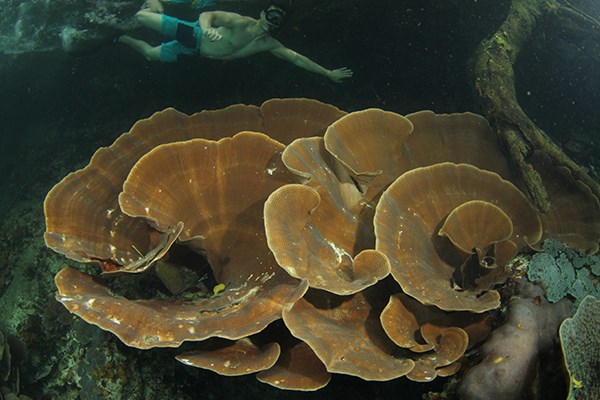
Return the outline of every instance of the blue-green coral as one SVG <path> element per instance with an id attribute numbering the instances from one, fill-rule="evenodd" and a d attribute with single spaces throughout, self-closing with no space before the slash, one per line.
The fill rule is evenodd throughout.
<path id="1" fill-rule="evenodd" d="M 546 297 L 551 302 L 556 302 L 568 295 L 575 299 L 577 305 L 585 296 L 590 295 L 600 298 L 600 255 L 589 256 L 569 247 L 556 240 L 547 240 L 544 244 L 544 251 L 532 257 L 528 267 L 528 276 L 531 281 L 540 282 L 546 290 Z"/>
<path id="2" fill-rule="evenodd" d="M 598 328 L 600 321 L 600 301 L 591 296 L 587 296 L 582 302 L 574 317 L 566 319 L 561 325 L 559 329 L 564 358 L 570 377 L 570 387 L 568 400 L 600 399 L 600 383 L 598 379 L 598 360 L 600 360 L 600 332 Z"/>

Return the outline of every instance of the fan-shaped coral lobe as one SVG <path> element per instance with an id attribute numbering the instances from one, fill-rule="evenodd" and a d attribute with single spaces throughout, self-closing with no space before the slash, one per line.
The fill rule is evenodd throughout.
<path id="1" fill-rule="evenodd" d="M 402 172 L 416 168 L 443 162 L 464 163 L 499 174 L 504 179 L 511 180 L 512 176 L 507 160 L 497 142 L 496 136 L 490 127 L 486 119 L 473 113 L 437 114 L 427 110 L 413 113 L 406 116 L 413 126 L 413 132 L 407 139 L 404 145 L 404 153 L 400 158 L 403 165 Z"/>
<path id="2" fill-rule="evenodd" d="M 274 366 L 257 374 L 257 379 L 262 382 L 269 384 L 278 388 L 290 390 L 309 391 L 317 390 L 327 385 L 331 379 L 331 375 L 326 369 L 322 362 L 318 359 L 313 350 L 305 342 L 299 342 L 294 345 L 284 350 Z"/>
<path id="3" fill-rule="evenodd" d="M 541 237 L 541 225 L 538 215 L 521 192 L 509 182 L 503 180 L 496 174 L 465 164 L 442 163 L 412 170 L 402 175 L 386 190 L 377 206 L 374 223 L 377 240 L 376 248 L 388 256 L 392 266 L 392 274 L 402 287 L 404 292 L 416 298 L 424 304 L 431 304 L 448 311 L 460 310 L 482 312 L 499 307 L 499 294 L 488 287 L 480 287 L 475 290 L 457 290 L 452 284 L 452 276 L 457 265 L 451 265 L 448 260 L 452 255 L 452 249 L 444 249 L 438 238 L 438 231 L 448 215 L 457 207 L 468 201 L 479 200 L 497 205 L 513 222 L 513 241 L 522 247 L 528 243 L 536 243 Z"/>
<path id="4" fill-rule="evenodd" d="M 279 155 L 284 146 L 265 135 L 251 132 L 243 132 L 217 142 L 198 139 L 159 146 L 141 159 L 132 170 L 124 185 L 120 200 L 121 209 L 129 215 L 146 218 L 161 231 L 180 220 L 185 224 L 180 240 L 199 252 L 205 253 L 218 281 L 235 287 L 242 284 L 253 275 L 257 280 L 261 276 L 276 276 L 284 279 L 288 277 L 277 265 L 266 245 L 263 228 L 263 203 L 271 192 L 284 184 L 293 182 L 292 177 L 281 164 Z"/>
<path id="5" fill-rule="evenodd" d="M 265 229 L 269 245 L 279 265 L 291 275 L 303 279 L 307 279 L 312 287 L 319 288 L 339 294 L 350 294 L 359 291 L 385 277 L 389 272 L 389 262 L 385 256 L 373 250 L 374 240 L 372 229 L 372 209 L 337 159 L 326 150 L 324 138 L 302 138 L 293 142 L 283 151 L 282 159 L 286 167 L 306 184 L 286 185 L 274 192 L 265 204 Z"/>
<path id="6" fill-rule="evenodd" d="M 381 313 L 380 318 L 381 324 L 387 335 L 397 346 L 407 349 L 414 353 L 411 357 L 415 362 L 415 367 L 406 375 L 411 380 L 423 382 L 431 381 L 437 376 L 446 376 L 455 372 L 460 368 L 460 364 L 455 362 L 463 355 L 467 348 L 471 347 L 486 338 L 490 330 L 490 317 L 465 312 L 448 314 L 435 307 L 422 305 L 417 301 L 402 293 L 396 293 L 391 295 L 387 304 Z"/>
<path id="7" fill-rule="evenodd" d="M 315 100 L 305 99 L 272 99 L 264 102 L 260 107 L 263 123 L 263 127 L 259 131 L 267 134 L 271 137 L 285 144 L 289 144 L 294 140 L 302 137 L 323 136 L 326 130 L 332 123 L 347 113 L 332 105 L 325 104 Z"/>
<path id="8" fill-rule="evenodd" d="M 398 114 L 377 109 L 369 109 L 351 113 L 335 122 L 328 128 L 324 138 L 327 151 L 343 166 L 347 169 L 346 173 L 352 176 L 353 181 L 365 198 L 370 201 L 375 197 L 400 174 L 400 166 L 398 162 L 404 144 L 413 129 L 412 123 L 406 118 Z"/>
<path id="9" fill-rule="evenodd" d="M 283 279 L 269 279 L 266 275 L 259 276 L 258 283 L 248 288 L 232 287 L 215 297 L 190 301 L 152 300 L 130 300 L 114 294 L 105 286 L 97 282 L 90 276 L 71 268 L 65 268 L 57 274 L 55 280 L 58 290 L 57 299 L 70 311 L 88 322 L 113 333 L 124 343 L 132 347 L 143 349 L 158 347 L 178 347 L 185 341 L 198 341 L 213 337 L 221 337 L 235 340 L 259 332 L 270 323 L 280 317 L 282 305 L 294 302 L 303 295 L 307 288 L 306 284 L 300 284 Z"/>
<path id="10" fill-rule="evenodd" d="M 163 231 L 180 220 L 185 224 L 180 240 L 185 241 L 196 239 L 199 243 L 193 245 L 216 250 L 227 230 L 235 222 L 236 230 L 253 229 L 249 234 L 254 236 L 262 225 L 262 204 L 268 194 L 284 184 L 293 182 L 293 178 L 280 162 L 280 154 L 285 146 L 265 135 L 251 132 L 241 132 L 230 138 L 224 138 L 216 142 L 202 139 L 174 143 L 157 147 L 148 153 L 135 165 L 124 184 L 119 199 L 121 209 L 130 216 L 147 218 L 158 230 Z"/>
<path id="11" fill-rule="evenodd" d="M 46 230 L 45 239 L 48 246 L 78 261 L 87 262 L 91 260 L 111 260 L 120 265 L 126 265 L 140 258 L 138 251 L 144 253 L 150 250 L 153 246 L 148 225 L 142 221 L 133 220 L 122 214 L 117 202 L 117 197 L 124 181 L 134 164 L 148 151 L 161 144 L 190 139 L 198 135 L 210 138 L 217 135 L 226 135 L 241 131 L 240 120 L 247 122 L 246 114 L 257 115 L 259 109 L 242 106 L 223 110 L 203 112 L 190 117 L 171 109 L 165 110 L 135 124 L 131 131 L 121 136 L 110 147 L 99 149 L 85 168 L 69 175 L 50 191 L 45 201 Z M 194 121 L 187 123 L 189 117 Z M 260 118 L 253 118 L 259 123 Z M 232 114 L 239 116 L 233 119 Z"/>
<path id="12" fill-rule="evenodd" d="M 203 349 L 181 354 L 177 358 L 179 361 L 187 365 L 209 369 L 222 375 L 231 376 L 236 376 L 248 374 L 265 370 L 271 368 L 280 356 L 281 349 L 278 343 L 269 343 L 260 347 L 247 338 L 235 341 L 220 342 L 215 344 L 206 342 L 208 348 Z"/>
<path id="13" fill-rule="evenodd" d="M 490 245 L 499 242 L 507 240 L 512 236 L 513 230 L 512 223 L 509 216 L 498 207 L 491 203 L 478 200 L 472 200 L 464 203 L 452 210 L 445 220 L 443 225 L 438 234 L 449 238 L 454 245 L 465 253 L 470 253 L 473 248 L 485 249 Z"/>
<path id="14" fill-rule="evenodd" d="M 362 220 L 367 214 L 334 206 L 331 197 L 321 198 L 321 193 L 327 196 L 327 191 L 297 184 L 285 186 L 273 192 L 265 204 L 265 228 L 268 243 L 279 265 L 292 276 L 308 280 L 311 287 L 320 288 L 338 294 L 348 294 L 355 293 L 375 283 L 389 274 L 390 268 L 388 258 L 379 252 L 368 248 L 374 244 L 370 224 Z"/>
<path id="15" fill-rule="evenodd" d="M 414 362 L 405 355 L 401 356 L 394 352 L 394 345 L 385 333 L 380 324 L 378 315 L 383 307 L 382 299 L 373 294 L 378 288 L 372 287 L 353 295 L 341 297 L 322 291 L 313 291 L 290 307 L 284 310 L 284 320 L 293 335 L 307 343 L 325 365 L 328 371 L 357 376 L 367 380 L 390 380 L 407 374 L 414 368 Z"/>

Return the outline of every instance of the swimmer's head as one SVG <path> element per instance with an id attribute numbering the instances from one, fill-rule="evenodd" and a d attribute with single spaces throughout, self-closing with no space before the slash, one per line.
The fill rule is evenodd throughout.
<path id="1" fill-rule="evenodd" d="M 283 24 L 285 20 L 286 14 L 286 10 L 282 5 L 273 3 L 274 4 L 269 5 L 266 9 L 261 12 L 261 17 L 265 20 L 270 31 L 276 30 L 280 28 Z"/>

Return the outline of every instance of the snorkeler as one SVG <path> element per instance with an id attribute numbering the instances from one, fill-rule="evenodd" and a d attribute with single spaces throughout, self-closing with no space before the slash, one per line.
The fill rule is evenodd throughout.
<path id="1" fill-rule="evenodd" d="M 198 55 L 202 57 L 220 60 L 231 60 L 246 57 L 257 53 L 268 52 L 301 68 L 327 77 L 337 82 L 352 76 L 352 71 L 346 67 L 331 70 L 327 69 L 304 56 L 286 47 L 269 34 L 281 26 L 287 14 L 284 6 L 272 4 L 260 13 L 260 18 L 256 19 L 231 12 L 213 11 L 201 13 L 197 22 L 193 23 L 168 16 L 153 8 L 144 8 L 136 13 L 135 19 L 143 26 L 159 32 L 173 40 L 155 47 L 141 40 L 125 35 L 119 37 L 118 42 L 128 45 L 152 61 L 175 62 L 184 57 Z"/>

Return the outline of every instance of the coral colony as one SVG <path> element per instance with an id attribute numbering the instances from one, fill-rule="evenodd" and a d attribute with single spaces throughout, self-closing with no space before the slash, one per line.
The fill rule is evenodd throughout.
<path id="1" fill-rule="evenodd" d="M 170 108 L 139 122 L 107 148 L 99 149 L 85 168 L 70 174 L 52 189 L 45 200 L 46 245 L 75 261 L 102 265 L 104 274 L 96 278 L 68 266 L 57 274 L 58 300 L 71 312 L 119 337 L 125 344 L 142 349 L 179 346 L 186 341 L 198 342 L 197 349 L 177 356 L 180 362 L 226 375 L 255 374 L 260 381 L 285 390 L 315 390 L 326 386 L 333 372 L 381 382 L 401 377 L 424 383 L 457 373 L 466 350 L 493 337 L 490 312 L 501 307 L 501 286 L 515 275 L 511 263 L 519 253 L 539 250 L 544 239 L 557 239 L 589 253 L 597 252 L 600 235 L 600 209 L 597 199 L 563 170 L 557 172 L 542 153 L 531 156 L 549 190 L 551 212 L 542 215 L 529 203 L 485 119 L 472 113 L 444 115 L 423 111 L 404 116 L 374 108 L 347 114 L 333 106 L 306 99 L 272 99 L 258 107 L 242 105 L 187 116 Z M 108 285 L 122 274 L 157 274 L 172 294 L 140 299 L 119 296 Z M 203 278 L 196 261 L 187 263 L 175 254 L 183 248 L 203 256 L 210 267 L 210 278 Z M 511 304 L 517 322 L 522 304 Z M 496 357 L 495 364 L 505 367 L 508 361 Z"/>

